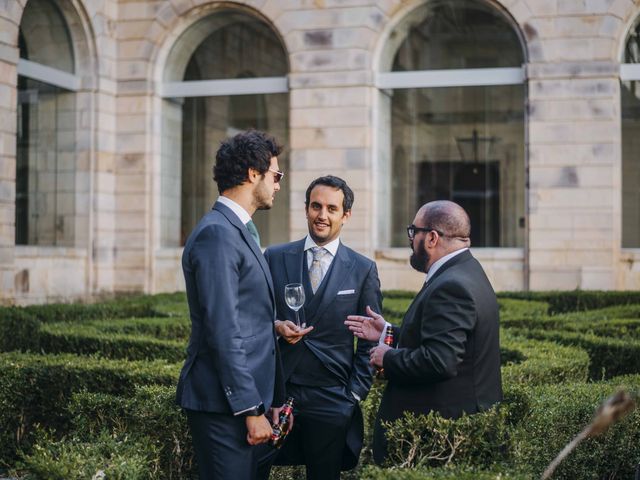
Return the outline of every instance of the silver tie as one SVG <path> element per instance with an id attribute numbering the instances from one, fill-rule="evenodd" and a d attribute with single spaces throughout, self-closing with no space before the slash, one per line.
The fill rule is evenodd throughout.
<path id="1" fill-rule="evenodd" d="M 311 265 L 309 269 L 309 278 L 313 293 L 315 294 L 323 278 L 323 270 L 321 260 L 328 252 L 325 248 L 321 247 L 312 247 L 313 260 Z"/>

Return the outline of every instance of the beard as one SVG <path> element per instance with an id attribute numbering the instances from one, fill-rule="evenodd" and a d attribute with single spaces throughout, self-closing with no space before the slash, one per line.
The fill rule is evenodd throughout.
<path id="1" fill-rule="evenodd" d="M 264 182 L 260 182 L 253 193 L 254 206 L 255 205 L 257 210 L 267 210 L 272 208 L 273 204 L 273 194 L 269 192 L 267 187 Z"/>
<path id="2" fill-rule="evenodd" d="M 412 254 L 410 258 L 410 264 L 413 268 L 419 272 L 423 273 L 427 273 L 427 265 L 430 259 L 430 257 L 423 244 L 422 243 L 418 246 L 417 251 L 414 247 Z"/>

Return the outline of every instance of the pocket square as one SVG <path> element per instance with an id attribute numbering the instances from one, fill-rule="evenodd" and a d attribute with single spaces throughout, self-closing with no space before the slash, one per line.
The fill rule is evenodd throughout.
<path id="1" fill-rule="evenodd" d="M 356 293 L 354 289 L 348 289 L 346 290 L 342 290 L 337 293 L 337 295 L 344 295 Z"/>

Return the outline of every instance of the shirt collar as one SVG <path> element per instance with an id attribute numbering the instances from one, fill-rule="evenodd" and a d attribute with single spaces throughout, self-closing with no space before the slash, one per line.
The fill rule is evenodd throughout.
<path id="1" fill-rule="evenodd" d="M 241 206 L 237 203 L 226 196 L 220 195 L 217 200 L 218 201 L 232 210 L 234 214 L 238 217 L 243 224 L 245 224 L 251 221 L 251 217 L 247 211 Z"/>
<path id="2" fill-rule="evenodd" d="M 339 247 L 340 243 L 339 237 L 334 240 L 323 246 L 334 258 Z M 319 246 L 313 241 L 309 235 L 307 235 L 305 240 L 304 251 L 311 249 L 313 247 Z"/>
<path id="3" fill-rule="evenodd" d="M 446 255 L 435 262 L 430 268 L 426 275 L 425 282 L 427 282 L 430 278 L 434 276 L 438 269 L 440 269 L 447 261 L 470 248 L 466 247 L 461 249 L 457 250 Z"/>

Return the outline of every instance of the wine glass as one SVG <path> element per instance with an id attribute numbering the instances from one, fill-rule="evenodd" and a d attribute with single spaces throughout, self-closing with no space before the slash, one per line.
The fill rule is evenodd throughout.
<path id="1" fill-rule="evenodd" d="M 305 324 L 300 324 L 299 314 L 298 312 L 304 304 L 305 300 L 305 294 L 303 285 L 299 283 L 293 283 L 285 285 L 285 300 L 288 306 L 295 312 L 296 318 L 296 324 L 298 327 L 305 328 Z"/>

